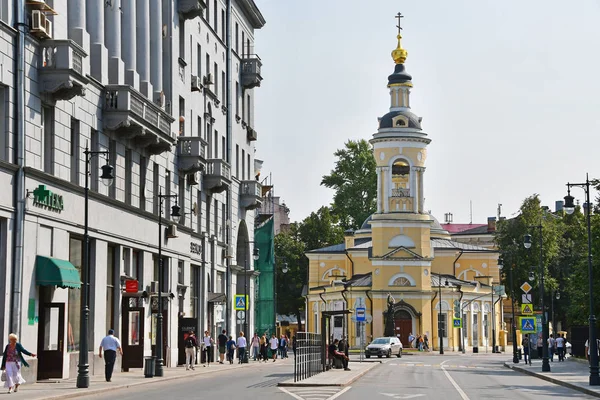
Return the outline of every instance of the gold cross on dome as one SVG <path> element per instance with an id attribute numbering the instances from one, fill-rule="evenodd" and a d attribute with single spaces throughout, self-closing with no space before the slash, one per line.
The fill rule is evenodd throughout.
<path id="1" fill-rule="evenodd" d="M 401 18 L 404 18 L 404 16 L 399 12 L 395 18 L 398 19 L 398 23 L 397 27 L 398 29 L 398 33 L 400 34 L 402 29 L 401 24 Z"/>

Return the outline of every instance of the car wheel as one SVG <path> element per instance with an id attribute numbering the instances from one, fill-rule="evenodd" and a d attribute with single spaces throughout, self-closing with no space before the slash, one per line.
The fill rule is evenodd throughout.
<path id="1" fill-rule="evenodd" d="M 376 357 L 381 358 L 382 358 L 382 355 L 380 354 Z"/>
<path id="2" fill-rule="evenodd" d="M 392 349 L 389 349 L 386 355 L 386 358 L 391 358 L 392 353 L 391 350 Z"/>
<path id="3" fill-rule="evenodd" d="M 366 359 L 367 358 L 370 358 L 370 354 L 366 353 L 368 354 L 365 354 Z"/>
<path id="4" fill-rule="evenodd" d="M 397 358 L 401 358 L 402 356 L 402 349 L 400 349 L 397 355 Z"/>

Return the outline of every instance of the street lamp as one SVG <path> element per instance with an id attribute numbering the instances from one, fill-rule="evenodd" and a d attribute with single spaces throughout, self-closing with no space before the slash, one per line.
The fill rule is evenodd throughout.
<path id="1" fill-rule="evenodd" d="M 244 315 L 243 331 L 247 338 L 248 336 L 248 327 L 247 322 L 248 316 L 248 312 L 250 309 L 249 305 L 249 301 L 247 293 L 248 291 L 247 287 L 248 283 L 248 272 L 249 268 L 247 259 L 246 257 L 245 264 L 245 273 L 244 275 L 245 279 L 244 284 L 244 302 L 245 306 Z M 258 247 L 254 246 L 253 253 L 253 260 L 256 261 L 260 258 L 259 251 Z M 248 358 L 248 353 L 246 350 L 245 355 L 245 359 L 241 362 L 246 362 Z M 253 241 L 248 241 L 248 245 L 250 243 L 256 243 Z"/>
<path id="2" fill-rule="evenodd" d="M 555 319 L 554 306 L 554 299 L 559 300 L 560 298 L 560 293 L 558 290 L 554 290 L 556 291 L 553 291 L 553 295 L 551 297 L 552 320 L 554 336 L 555 340 L 556 338 L 556 332 L 557 332 Z"/>
<path id="3" fill-rule="evenodd" d="M 441 278 L 441 274 L 438 274 L 439 280 L 439 288 L 438 286 L 439 294 L 439 302 L 438 325 L 439 347 L 440 347 L 439 354 L 444 354 L 443 343 L 443 331 L 441 318 L 442 314 L 442 293 L 441 289 L 442 287 Z M 450 285 L 446 277 L 444 286 L 448 287 Z"/>
<path id="4" fill-rule="evenodd" d="M 540 288 L 541 306 L 542 312 L 541 316 L 542 320 L 542 344 L 543 348 L 542 353 L 542 372 L 549 372 L 551 371 L 548 354 L 548 324 L 544 302 L 544 284 L 543 253 L 542 225 L 540 221 L 540 224 L 535 226 L 530 226 L 531 229 L 538 229 L 539 235 L 540 257 L 539 263 L 540 279 Z M 524 236 L 524 246 L 526 249 L 530 249 L 532 245 L 532 237 L 529 233 Z M 532 274 L 530 273 L 530 278 Z"/>
<path id="5" fill-rule="evenodd" d="M 88 388 L 90 383 L 89 372 L 88 353 L 89 345 L 88 347 L 89 307 L 89 245 L 88 222 L 89 185 L 90 165 L 91 158 L 95 156 L 102 155 L 106 157 L 106 164 L 101 167 L 102 172 L 101 179 L 106 186 L 110 186 L 114 180 L 113 167 L 108 163 L 109 151 L 90 151 L 87 146 L 84 152 L 85 156 L 85 178 L 84 201 L 84 227 L 83 262 L 83 293 L 82 291 L 83 300 L 81 307 L 80 330 L 80 346 L 78 372 L 76 384 L 77 388 Z"/>
<path id="6" fill-rule="evenodd" d="M 586 179 L 585 183 L 579 183 L 575 184 L 567 183 L 568 193 L 564 198 L 565 202 L 564 209 L 567 214 L 573 214 L 575 207 L 573 202 L 574 198 L 570 194 L 570 187 L 580 187 L 584 189 L 586 197 L 587 211 L 586 220 L 587 224 L 588 254 L 589 294 L 589 336 L 588 340 L 590 353 L 590 368 L 589 385 L 600 385 L 600 381 L 598 361 L 598 351 L 596 337 L 596 319 L 594 312 L 593 290 L 594 290 L 593 280 L 591 230 L 591 213 L 590 190 L 590 184 L 589 177 L 586 173 Z"/>
<path id="7" fill-rule="evenodd" d="M 178 195 L 162 194 L 162 188 L 160 188 L 157 197 L 159 201 L 158 214 L 159 239 L 158 248 L 158 311 L 157 316 L 156 347 L 155 376 L 163 376 L 163 334 L 162 330 L 163 318 L 162 294 L 163 286 L 163 270 L 162 247 L 162 221 L 163 203 L 165 198 L 175 198 L 176 204 L 171 207 L 171 218 L 177 224 L 181 219 L 180 208 L 177 204 L 177 199 Z"/>

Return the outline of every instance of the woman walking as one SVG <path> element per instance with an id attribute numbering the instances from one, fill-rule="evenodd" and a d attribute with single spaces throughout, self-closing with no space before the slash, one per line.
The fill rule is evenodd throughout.
<path id="1" fill-rule="evenodd" d="M 9 389 L 8 390 L 9 395 L 13 390 L 17 392 L 20 385 L 26 382 L 21 375 L 21 365 L 28 367 L 30 366 L 24 359 L 23 354 L 35 357 L 36 355 L 26 350 L 18 341 L 18 335 L 11 333 L 9 336 L 9 344 L 5 347 L 1 366 L 1 370 L 6 372 L 6 379 L 4 387 Z"/>

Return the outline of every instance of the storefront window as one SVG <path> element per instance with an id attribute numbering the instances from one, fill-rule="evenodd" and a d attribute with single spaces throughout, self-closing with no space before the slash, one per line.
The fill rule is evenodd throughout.
<path id="1" fill-rule="evenodd" d="M 190 293 L 190 315 L 193 319 L 197 315 L 198 295 L 198 287 L 199 271 L 199 267 L 192 265 L 190 269 L 191 273 L 190 274 L 190 283 L 189 287 Z"/>
<path id="2" fill-rule="evenodd" d="M 116 248 L 109 244 L 107 252 L 107 276 L 106 299 L 106 330 L 114 328 L 114 293 L 115 289 L 114 282 L 115 277 L 114 273 L 115 269 L 115 256 Z"/>
<path id="3" fill-rule="evenodd" d="M 75 351 L 79 351 L 80 339 L 80 311 L 82 296 L 82 291 L 79 289 L 68 288 L 68 344 L 67 348 L 69 352 Z M 69 243 L 69 261 L 79 270 L 82 281 L 84 281 L 84 277 L 82 273 L 83 255 L 83 245 L 80 239 L 71 237 Z"/>

